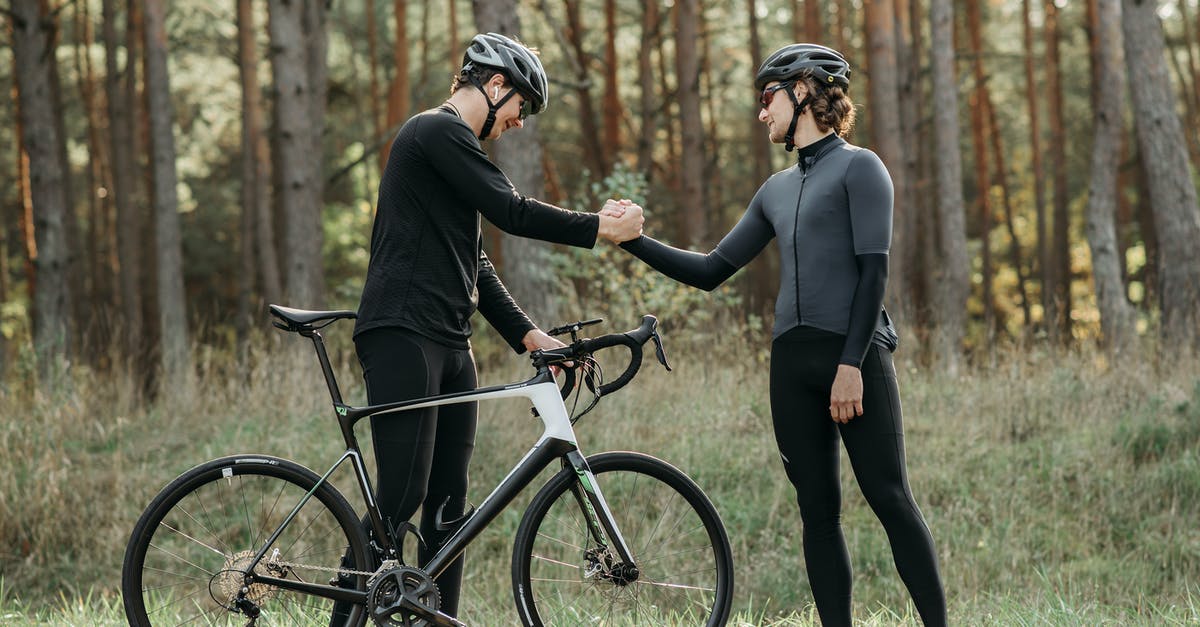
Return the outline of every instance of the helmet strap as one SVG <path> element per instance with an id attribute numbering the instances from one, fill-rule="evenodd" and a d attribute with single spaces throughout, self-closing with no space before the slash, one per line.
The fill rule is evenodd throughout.
<path id="1" fill-rule="evenodd" d="M 797 101 L 796 97 L 793 90 L 790 88 L 786 90 L 794 106 L 792 118 L 785 137 L 785 151 L 790 152 L 795 148 L 794 137 L 799 118 L 807 108 L 812 98 L 812 94 L 808 93 L 802 101 Z"/>
<path id="2" fill-rule="evenodd" d="M 472 77 L 471 82 L 484 96 L 489 108 L 488 114 L 484 124 L 478 136 L 481 141 L 487 138 L 495 123 L 498 110 L 516 93 L 516 89 L 511 89 L 505 96 L 493 103 L 484 88 L 480 83 L 477 78 Z"/>

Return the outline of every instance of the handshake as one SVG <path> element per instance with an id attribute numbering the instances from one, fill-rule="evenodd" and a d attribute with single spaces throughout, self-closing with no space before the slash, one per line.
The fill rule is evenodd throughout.
<path id="1" fill-rule="evenodd" d="M 607 239 L 617 244 L 637 238 L 641 235 L 644 222 L 643 211 L 642 207 L 627 199 L 618 200 L 608 199 L 598 213 L 600 220 L 598 235 Z"/>

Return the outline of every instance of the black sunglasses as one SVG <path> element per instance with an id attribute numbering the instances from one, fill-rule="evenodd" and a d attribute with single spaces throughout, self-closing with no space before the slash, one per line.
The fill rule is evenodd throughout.
<path id="1" fill-rule="evenodd" d="M 522 99 L 519 109 L 519 113 L 518 116 L 520 120 L 524 120 L 533 113 L 533 100 L 525 96 L 524 94 L 520 94 Z"/>
<path id="2" fill-rule="evenodd" d="M 789 88 L 794 85 L 794 82 L 782 82 L 774 86 L 763 89 L 758 99 L 761 108 L 765 109 L 769 107 L 773 101 L 776 92 L 783 89 Z"/>

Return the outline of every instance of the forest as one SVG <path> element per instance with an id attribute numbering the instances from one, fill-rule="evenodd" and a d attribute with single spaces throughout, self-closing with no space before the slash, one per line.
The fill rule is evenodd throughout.
<path id="1" fill-rule="evenodd" d="M 767 140 L 753 83 L 755 69 L 770 52 L 795 40 L 827 44 L 848 57 L 858 122 L 847 140 L 877 152 L 893 177 L 895 208 L 886 308 L 899 327 L 907 364 L 951 377 L 1053 355 L 1099 366 L 1106 374 L 1183 363 L 1200 349 L 1200 3 L 1196 0 L 363 0 L 11 0 L 0 8 L 0 81 L 11 94 L 0 111 L 0 393 L 12 430 L 24 403 L 45 404 L 102 387 L 131 407 L 164 407 L 220 376 L 244 376 L 259 353 L 280 348 L 265 311 L 271 302 L 304 309 L 356 309 L 365 276 L 378 186 L 392 139 L 406 118 L 444 102 L 472 34 L 491 31 L 514 35 L 537 49 L 550 77 L 549 109 L 484 148 L 521 193 L 575 210 L 596 212 L 607 198 L 631 198 L 646 208 L 646 233 L 677 246 L 709 252 L 740 217 L 761 183 L 795 158 Z M 485 223 L 485 248 L 511 293 L 541 327 L 600 315 L 621 328 L 652 312 L 684 354 L 700 354 L 714 337 L 728 336 L 767 346 L 780 264 L 773 246 L 709 297 L 662 278 L 606 242 L 588 252 L 512 237 Z M 484 368 L 512 357 L 481 322 L 475 347 Z M 0 558 L 9 581 L 25 581 L 7 569 L 39 554 L 26 546 Z M 0 523 L 0 539 L 25 538 L 24 531 Z M 0 522 L 17 507 L 0 492 Z M 752 364 L 764 355 L 734 350 Z"/>
<path id="2" fill-rule="evenodd" d="M 552 106 L 523 132 L 487 148 L 522 193 L 593 212 L 602 194 L 639 195 L 648 212 L 647 233 L 706 252 L 729 229 L 766 175 L 787 165 L 788 153 L 771 149 L 756 117 L 752 75 L 764 55 L 787 42 L 809 39 L 844 51 L 851 63 L 859 123 L 849 140 L 880 153 L 894 180 L 897 201 L 887 308 L 930 358 L 953 364 L 1005 344 L 1103 345 L 1117 351 L 1195 348 L 1200 271 L 1195 244 L 1200 233 L 1193 165 L 1200 152 L 1200 14 L 1194 2 L 932 1 L 565 2 L 121 2 L 14 0 L 6 14 L 10 106 L 4 107 L 0 249 L 1 353 L 5 377 L 67 361 L 107 369 L 119 363 L 149 379 L 186 372 L 193 343 L 231 345 L 262 321 L 266 302 L 310 308 L 355 307 L 365 266 L 375 190 L 392 132 L 411 114 L 442 102 L 471 33 L 492 30 L 512 33 L 539 47 L 551 79 Z M 487 244 L 506 282 L 540 324 L 554 326 L 565 302 L 590 306 L 587 280 L 554 276 L 583 264 L 545 261 L 565 253 L 491 232 Z M 771 252 L 745 270 L 731 287 L 730 304 L 741 316 L 769 315 L 776 263 Z"/>

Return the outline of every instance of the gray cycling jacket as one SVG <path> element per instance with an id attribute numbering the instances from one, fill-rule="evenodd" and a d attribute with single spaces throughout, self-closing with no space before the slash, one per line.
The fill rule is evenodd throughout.
<path id="1" fill-rule="evenodd" d="M 734 267 L 746 266 L 775 237 L 781 254 L 780 287 L 775 310 L 774 338 L 801 324 L 845 335 L 855 292 L 859 279 L 855 256 L 874 253 L 887 254 L 890 246 L 893 220 L 893 185 L 882 161 L 871 151 L 836 138 L 812 156 L 770 177 L 759 189 L 741 220 L 719 244 L 714 252 Z M 894 336 L 885 312 L 881 312 L 874 336 Z"/>

